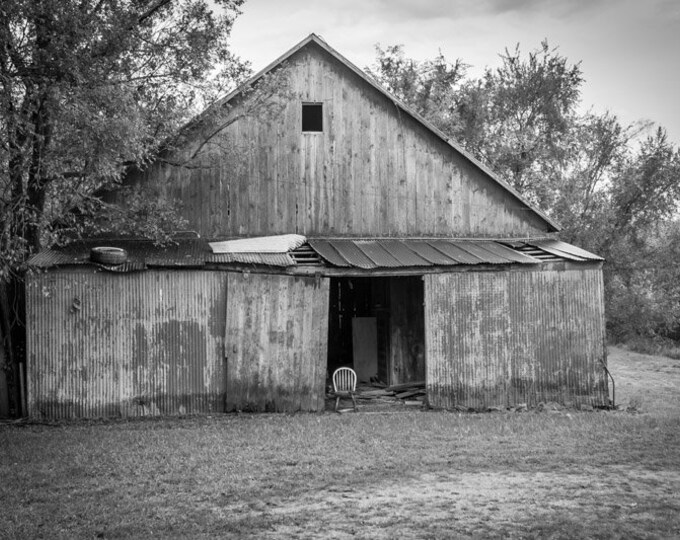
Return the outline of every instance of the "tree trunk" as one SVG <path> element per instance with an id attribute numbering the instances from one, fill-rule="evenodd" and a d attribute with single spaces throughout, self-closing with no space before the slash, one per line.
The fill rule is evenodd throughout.
<path id="1" fill-rule="evenodd" d="M 17 369 L 18 365 L 14 356 L 14 349 L 12 335 L 12 321 L 9 298 L 9 283 L 0 280 L 0 417 L 16 416 L 20 414 L 20 392 Z"/>

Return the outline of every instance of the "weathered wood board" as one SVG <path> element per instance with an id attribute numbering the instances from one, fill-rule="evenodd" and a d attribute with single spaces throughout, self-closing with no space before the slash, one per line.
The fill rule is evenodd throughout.
<path id="1" fill-rule="evenodd" d="M 276 105 L 248 113 L 248 102 L 234 101 L 225 113 L 237 119 L 203 147 L 201 154 L 184 167 L 161 160 L 135 179 L 147 183 L 159 193 L 180 202 L 191 227 L 205 236 L 249 236 L 295 232 L 306 235 L 395 236 L 526 236 L 546 232 L 549 228 L 545 220 L 429 129 L 395 105 L 392 100 L 316 44 L 312 43 L 289 57 L 284 67 L 289 83 L 289 92 L 265 100 Z M 323 104 L 323 132 L 301 132 L 302 104 L 311 102 Z M 198 130 L 186 144 L 194 148 L 200 143 Z"/>
<path id="2" fill-rule="evenodd" d="M 279 275 L 230 273 L 228 277 L 225 343 L 227 370 L 226 411 L 267 411 L 284 412 L 322 410 L 324 406 L 326 374 L 329 280 Z"/>

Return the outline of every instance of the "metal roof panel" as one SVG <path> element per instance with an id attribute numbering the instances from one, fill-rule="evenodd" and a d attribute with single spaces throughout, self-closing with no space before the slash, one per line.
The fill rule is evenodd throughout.
<path id="1" fill-rule="evenodd" d="M 487 249 L 485 249 L 482 241 L 459 241 L 455 243 L 456 247 L 464 250 L 479 258 L 482 263 L 497 264 L 507 264 L 510 260 L 506 258 L 498 255 Z"/>
<path id="2" fill-rule="evenodd" d="M 209 252 L 206 242 L 198 238 L 178 240 L 164 246 L 160 246 L 149 240 L 122 238 L 89 238 L 75 241 L 65 246 L 54 248 L 38 253 L 29 260 L 29 266 L 45 268 L 66 265 L 79 265 L 94 264 L 118 271 L 127 271 L 140 270 L 150 266 L 159 267 L 188 266 L 195 267 L 204 265 L 206 256 Z M 90 259 L 91 249 L 99 246 L 108 246 L 124 249 L 128 255 L 127 261 L 121 265 L 110 266 L 97 263 Z"/>
<path id="3" fill-rule="evenodd" d="M 431 266 L 432 263 L 415 252 L 410 247 L 406 242 L 398 240 L 380 240 L 380 245 L 403 266 Z"/>
<path id="4" fill-rule="evenodd" d="M 403 266 L 397 258 L 396 258 L 382 245 L 381 240 L 373 240 L 371 241 L 357 241 L 356 244 L 359 249 L 379 267 L 399 267 Z"/>
<path id="5" fill-rule="evenodd" d="M 377 267 L 376 263 L 367 256 L 357 245 L 354 241 L 348 240 L 333 240 L 329 242 L 343 259 L 352 266 L 353 266 L 365 269 L 373 269 Z"/>
<path id="6" fill-rule="evenodd" d="M 28 266 L 35 268 L 48 268 L 62 265 L 83 264 L 83 262 L 76 259 L 71 255 L 56 250 L 48 249 L 32 255 L 27 262 Z M 85 262 L 89 262 L 89 256 Z"/>
<path id="7" fill-rule="evenodd" d="M 429 262 L 433 265 L 456 265 L 460 263 L 452 259 L 426 242 L 421 240 L 404 240 L 404 244 L 410 249 Z"/>
<path id="8" fill-rule="evenodd" d="M 542 239 L 544 240 L 528 241 L 527 243 L 534 245 L 550 253 L 573 260 L 580 261 L 588 260 L 597 261 L 601 261 L 605 260 L 601 257 L 578 247 L 556 239 Z"/>
<path id="9" fill-rule="evenodd" d="M 334 247 L 332 242 L 328 240 L 309 240 L 308 242 L 312 249 L 317 252 L 322 259 L 335 266 L 342 267 L 351 267 L 352 265 L 344 258 L 340 254 Z"/>
<path id="10" fill-rule="evenodd" d="M 538 264 L 540 261 L 528 255 L 516 251 L 500 243 L 493 241 L 476 241 L 475 244 L 499 257 L 503 258 L 508 262 L 527 264 Z"/>
<path id="11" fill-rule="evenodd" d="M 427 243 L 441 252 L 448 257 L 461 264 L 480 264 L 486 262 L 481 258 L 476 256 L 467 251 L 460 248 L 453 241 L 447 240 L 432 240 Z"/>

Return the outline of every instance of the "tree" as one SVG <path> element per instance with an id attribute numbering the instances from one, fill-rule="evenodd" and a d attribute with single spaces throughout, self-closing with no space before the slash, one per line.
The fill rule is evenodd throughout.
<path id="1" fill-rule="evenodd" d="M 372 70 L 374 77 L 412 108 L 497 172 L 499 176 L 563 225 L 561 237 L 607 258 L 604 270 L 608 327 L 614 339 L 661 336 L 680 337 L 680 288 L 676 260 L 680 238 L 677 213 L 680 196 L 680 150 L 671 144 L 662 128 L 643 138 L 653 128 L 648 122 L 622 126 L 614 114 L 577 113 L 583 80 L 579 63 L 572 63 L 545 43 L 525 57 L 517 47 L 500 55 L 500 67 L 486 69 L 481 78 L 467 78 L 461 59 L 451 64 L 440 54 L 432 61 L 419 62 L 406 58 L 402 46 L 377 48 L 377 61 Z"/>
<path id="2" fill-rule="evenodd" d="M 610 218 L 612 187 L 618 174 L 630 158 L 631 143 L 649 126 L 642 124 L 623 127 L 615 116 L 608 112 L 601 115 L 587 113 L 581 116 L 574 116 L 565 142 L 566 154 L 560 163 L 555 182 L 557 192 L 551 212 L 563 227 L 562 237 L 567 241 L 582 245 L 595 252 L 600 253 L 606 238 L 611 232 L 609 225 Z"/>
<path id="3" fill-rule="evenodd" d="M 230 54 L 227 39 L 242 0 L 6 0 L 0 7 L 0 114 L 4 141 L 0 150 L 0 278 L 8 278 L 32 252 L 58 241 L 65 232 L 79 233 L 103 207 L 98 192 L 119 183 L 127 167 L 147 165 L 163 144 L 168 144 L 188 118 L 218 98 L 249 71 L 248 65 Z M 130 207 L 145 218 L 156 232 L 172 221 L 173 205 L 156 202 L 145 208 L 143 197 Z"/>
<path id="4" fill-rule="evenodd" d="M 572 64 L 545 40 L 539 49 L 531 52 L 524 59 L 518 44 L 512 53 L 507 49 L 500 55 L 501 65 L 495 69 L 487 68 L 481 79 L 465 86 L 458 110 L 466 130 L 457 133 L 467 139 L 473 153 L 485 161 L 516 189 L 529 199 L 545 208 L 550 208 L 554 202 L 557 188 L 555 182 L 568 151 L 567 142 L 574 114 L 579 101 L 580 87 L 583 81 L 579 63 Z"/>
<path id="5" fill-rule="evenodd" d="M 609 260 L 605 268 L 605 282 L 608 304 L 608 319 L 610 331 L 619 339 L 666 337 L 677 334 L 680 324 L 680 296 L 676 281 L 680 276 L 677 271 L 678 237 L 677 209 L 680 198 L 680 151 L 670 143 L 664 130 L 660 128 L 644 139 L 635 151 L 631 150 L 618 167 L 606 189 L 607 202 L 600 220 L 602 231 L 597 251 Z"/>
<path id="6" fill-rule="evenodd" d="M 376 44 L 377 62 L 371 67 L 367 67 L 366 71 L 389 91 L 421 116 L 446 133 L 453 131 L 459 123 L 457 108 L 459 86 L 465 77 L 468 66 L 458 59 L 451 63 L 440 53 L 431 61 L 420 62 L 406 58 L 402 45 L 388 46 L 385 50 Z"/>
<path id="7" fill-rule="evenodd" d="M 530 53 L 524 59 L 518 44 L 512 52 L 506 49 L 500 56 L 501 66 L 495 69 L 487 68 L 480 79 L 465 79 L 467 66 L 460 58 L 451 64 L 441 53 L 433 60 L 420 62 L 406 58 L 402 46 L 377 47 L 377 62 L 370 70 L 374 77 L 414 110 L 448 135 L 456 139 L 469 151 L 487 164 L 527 198 L 544 207 L 550 207 L 554 201 L 556 188 L 552 180 L 567 152 L 566 142 L 579 99 L 582 76 L 579 64 L 572 64 L 544 41 L 539 49 Z"/>

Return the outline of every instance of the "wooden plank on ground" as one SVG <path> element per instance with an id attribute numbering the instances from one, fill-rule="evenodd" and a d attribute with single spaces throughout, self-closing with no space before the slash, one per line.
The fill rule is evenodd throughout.
<path id="1" fill-rule="evenodd" d="M 384 389 L 378 389 L 374 390 L 362 391 L 358 394 L 362 397 L 373 397 L 390 395 L 394 395 L 394 393 L 386 390 Z"/>
<path id="2" fill-rule="evenodd" d="M 424 394 L 425 390 L 423 389 L 418 389 L 414 390 L 411 390 L 395 394 L 397 398 L 402 399 L 408 398 L 410 397 Z"/>
<path id="3" fill-rule="evenodd" d="M 397 391 L 409 389 L 424 388 L 425 386 L 425 381 L 418 381 L 414 382 L 405 383 L 389 386 L 386 390 L 393 391 Z"/>

